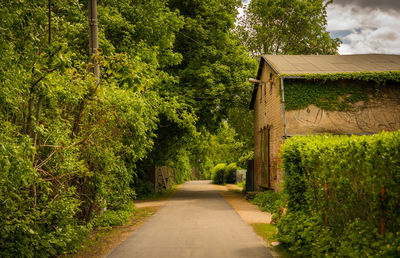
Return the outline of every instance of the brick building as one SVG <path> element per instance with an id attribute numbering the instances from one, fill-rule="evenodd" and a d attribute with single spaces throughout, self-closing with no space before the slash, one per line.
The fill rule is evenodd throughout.
<path id="1" fill-rule="evenodd" d="M 254 109 L 254 128 L 255 132 L 254 161 L 254 190 L 269 189 L 279 190 L 283 177 L 283 172 L 280 168 L 280 161 L 279 156 L 280 146 L 286 138 L 295 135 L 305 135 L 319 133 L 348 134 L 371 134 L 384 131 L 400 130 L 400 84 L 390 79 L 384 86 L 380 85 L 378 95 L 376 82 L 366 82 L 358 80 L 341 79 L 337 81 L 327 81 L 305 79 L 305 74 L 352 74 L 362 72 L 377 72 L 400 71 L 400 55 L 380 55 L 374 54 L 368 55 L 306 56 L 267 55 L 261 57 L 257 77 L 252 96 L 250 109 Z M 343 89 L 344 94 L 336 98 L 336 109 L 329 106 L 324 109 L 324 102 L 332 101 L 330 96 L 323 96 L 329 92 L 335 87 Z M 310 94 L 317 94 L 318 98 L 311 99 Z M 347 89 L 348 85 L 352 85 L 354 92 Z M 304 88 L 296 87 L 296 82 Z M 305 101 L 309 101 L 308 105 L 304 106 Z M 303 105 L 292 105 L 297 102 Z"/>

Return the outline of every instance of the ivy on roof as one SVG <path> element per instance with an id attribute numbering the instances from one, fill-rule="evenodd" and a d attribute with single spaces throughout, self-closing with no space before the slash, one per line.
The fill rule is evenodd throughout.
<path id="1" fill-rule="evenodd" d="M 323 74 L 319 73 L 307 74 L 280 74 L 280 77 L 293 77 L 300 78 L 308 80 L 320 81 L 324 82 L 328 81 L 349 80 L 355 80 L 367 82 L 375 82 L 378 86 L 385 85 L 387 81 L 400 82 L 400 71 L 384 71 L 380 72 L 360 72 L 338 73 L 331 73 Z"/>

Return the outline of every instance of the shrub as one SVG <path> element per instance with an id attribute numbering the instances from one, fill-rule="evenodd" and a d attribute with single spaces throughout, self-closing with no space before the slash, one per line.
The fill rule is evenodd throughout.
<path id="1" fill-rule="evenodd" d="M 275 192 L 271 190 L 269 190 L 256 194 L 252 202 L 256 205 L 260 207 L 262 211 L 265 211 L 270 213 L 274 213 L 278 212 L 279 208 L 283 206 L 283 202 L 281 199 L 281 195 L 279 192 Z"/>
<path id="2" fill-rule="evenodd" d="M 287 214 L 280 219 L 277 224 L 278 228 L 278 239 L 281 243 L 284 248 L 297 255 L 295 257 L 311 257 L 312 249 L 315 241 L 317 240 L 321 230 L 322 230 L 321 223 L 318 223 L 317 216 L 313 216 L 309 212 L 303 211 L 295 211 Z"/>
<path id="3" fill-rule="evenodd" d="M 134 210 L 135 212 L 135 207 L 133 203 L 131 203 L 124 208 L 126 209 L 120 210 L 108 210 L 104 211 L 102 215 L 98 217 L 94 220 L 94 226 L 100 226 L 104 227 L 113 226 L 120 226 L 126 223 L 133 214 Z"/>
<path id="4" fill-rule="evenodd" d="M 141 199 L 150 198 L 150 197 L 155 195 L 155 190 L 154 183 L 153 183 L 149 181 L 138 178 L 136 178 L 135 181 L 135 192 L 137 196 L 137 199 Z"/>
<path id="5" fill-rule="evenodd" d="M 225 163 L 220 163 L 222 164 L 217 164 L 212 170 L 211 175 L 212 173 L 212 182 L 215 184 L 224 184 L 224 174 L 227 167 L 227 164 Z"/>
<path id="6" fill-rule="evenodd" d="M 226 167 L 225 174 L 225 182 L 228 183 L 235 183 L 236 181 L 236 174 L 237 168 L 236 163 L 231 163 Z"/>
<path id="7" fill-rule="evenodd" d="M 334 136 L 328 135 L 304 137 L 291 137 L 282 147 L 283 167 L 285 171 L 284 192 L 288 197 L 287 212 L 278 223 L 280 241 L 298 256 L 341 256 L 358 257 L 375 256 L 396 257 L 400 256 L 399 240 L 400 222 L 400 156 L 400 131 L 389 133 L 385 132 L 371 136 Z"/>
<path id="8" fill-rule="evenodd" d="M 79 210 L 80 203 L 75 189 L 66 185 L 60 186 L 57 182 L 44 180 L 35 168 L 30 159 L 35 154 L 35 150 L 29 137 L 18 134 L 14 126 L 7 122 L 0 125 L 0 172 L 0 257 L 46 257 L 60 253 L 66 249 L 73 250 L 85 234 L 87 228 L 77 224 L 74 218 Z"/>

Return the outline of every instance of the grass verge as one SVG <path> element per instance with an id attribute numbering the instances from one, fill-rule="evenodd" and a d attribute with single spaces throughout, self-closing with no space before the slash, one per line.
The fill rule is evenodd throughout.
<path id="1" fill-rule="evenodd" d="M 272 246 L 271 243 L 274 242 L 278 242 L 278 239 L 276 235 L 277 231 L 277 226 L 272 224 L 262 223 L 255 223 L 250 225 L 252 226 L 254 231 L 267 242 L 269 248 L 273 250 L 274 254 L 274 256 L 284 258 L 294 258 L 294 256 L 287 250 L 281 246 L 280 245 L 276 246 Z"/>
<path id="2" fill-rule="evenodd" d="M 277 229 L 276 225 L 264 223 L 256 223 L 250 225 L 252 226 L 254 231 L 266 241 L 270 246 L 271 242 L 275 242 L 278 241 L 276 235 Z"/>
<path id="3" fill-rule="evenodd" d="M 80 249 L 77 253 L 73 254 L 63 255 L 59 257 L 74 257 L 78 258 L 89 257 L 103 257 L 116 247 L 122 242 L 142 224 L 154 214 L 160 207 L 146 207 L 136 209 L 133 215 L 130 219 L 129 222 L 122 226 L 104 227 L 99 227 L 93 230 L 83 243 Z"/>
<path id="4" fill-rule="evenodd" d="M 163 200 L 168 199 L 174 195 L 177 190 L 181 185 L 174 185 L 167 189 L 163 189 L 158 192 L 149 194 L 148 195 L 140 196 L 139 196 L 135 199 L 140 201 L 144 200 L 146 201 L 151 200 L 155 201 L 158 200 Z"/>
<path id="5" fill-rule="evenodd" d="M 138 207 L 140 204 L 138 204 L 135 210 L 127 223 L 121 226 L 99 227 L 95 228 L 82 243 L 81 247 L 77 253 L 63 255 L 59 256 L 69 258 L 104 257 L 121 243 L 155 213 L 162 206 L 163 200 L 169 199 L 176 191 L 179 187 L 179 185 L 155 195 L 148 199 L 144 200 L 140 200 L 141 204 L 148 203 L 150 206 Z"/>

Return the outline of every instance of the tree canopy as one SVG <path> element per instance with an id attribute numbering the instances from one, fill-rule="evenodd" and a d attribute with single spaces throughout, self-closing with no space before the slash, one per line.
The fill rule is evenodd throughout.
<path id="1" fill-rule="evenodd" d="M 249 55 L 233 32 L 237 11 L 236 7 L 241 3 L 237 0 L 189 1 L 177 1 L 173 0 L 169 2 L 170 9 L 178 9 L 185 20 L 185 25 L 177 34 L 174 50 L 182 54 L 183 58 L 179 65 L 171 69 L 171 73 L 180 77 L 176 93 L 184 97 L 184 101 L 194 107 L 199 118 L 198 126 L 204 126 L 211 130 L 216 130 L 222 120 L 227 118 L 229 107 L 242 103 L 244 99 L 248 100 L 248 94 L 250 86 L 245 80 L 256 71 L 256 63 Z"/>

